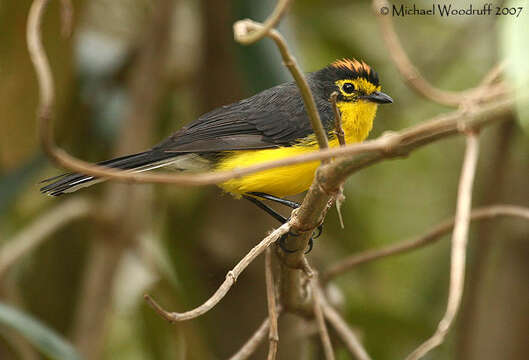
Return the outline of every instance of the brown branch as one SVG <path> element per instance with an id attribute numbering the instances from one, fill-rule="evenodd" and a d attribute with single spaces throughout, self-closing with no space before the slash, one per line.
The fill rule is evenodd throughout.
<path id="1" fill-rule="evenodd" d="M 333 110 L 335 122 L 335 132 L 338 139 L 339 143 L 342 147 L 346 145 L 345 138 L 345 134 L 343 130 L 342 125 L 341 115 L 339 110 L 337 106 L 337 100 L 338 92 L 335 91 L 331 94 L 330 99 L 331 105 Z"/>
<path id="2" fill-rule="evenodd" d="M 272 265 L 272 251 L 270 247 L 267 247 L 265 254 L 265 276 L 266 284 L 267 302 L 269 318 L 269 347 L 268 360 L 275 360 L 277 352 L 279 339 L 278 330 L 278 318 L 276 300 L 275 282 L 274 279 Z"/>
<path id="3" fill-rule="evenodd" d="M 50 68 L 49 62 L 46 56 L 42 45 L 41 30 L 40 32 L 42 16 L 44 11 L 50 0 L 35 0 L 32 4 L 29 11 L 27 26 L 27 40 L 28 50 L 37 74 L 39 89 L 40 102 L 38 112 L 38 117 L 46 117 L 50 115 L 54 101 L 55 94 L 54 85 Z"/>
<path id="4" fill-rule="evenodd" d="M 320 152 L 232 171 L 194 175 L 154 174 L 133 174 L 97 166 L 78 160 L 55 146 L 50 120 L 54 101 L 54 91 L 50 68 L 42 47 L 40 31 L 40 19 L 47 0 L 36 0 L 31 9 L 28 21 L 28 45 L 38 78 L 41 98 L 38 115 L 41 143 L 47 155 L 58 164 L 72 170 L 94 176 L 130 182 L 156 182 L 189 185 L 217 184 L 227 180 L 270 168 L 317 160 L 323 161 L 337 156 L 357 155 L 346 159 L 338 159 L 319 168 L 314 181 L 301 207 L 293 213 L 290 221 L 276 230 L 245 256 L 227 276 L 224 282 L 210 299 L 196 309 L 182 313 L 170 313 L 164 310 L 147 295 L 146 300 L 168 321 L 181 321 L 199 316 L 210 310 L 225 296 L 240 274 L 256 256 L 291 228 L 301 235 L 293 240 L 300 250 L 292 254 L 283 254 L 282 278 L 289 281 L 282 282 L 287 309 L 296 311 L 311 303 L 301 295 L 300 268 L 304 259 L 303 251 L 314 228 L 322 221 L 340 186 L 350 174 L 362 168 L 387 158 L 402 156 L 421 146 L 461 131 L 463 124 L 466 131 L 503 119 L 499 115 L 511 112 L 513 100 L 509 98 L 482 106 L 441 116 L 426 124 L 420 125 L 399 133 L 388 135 L 370 142 L 328 150 L 327 139 L 310 89 L 295 60 L 290 54 L 284 40 L 278 32 L 271 29 L 275 22 L 268 23 L 269 29 L 260 24 L 247 20 L 234 24 L 235 37 L 245 36 L 253 31 L 264 32 L 275 41 L 286 65 L 297 82 L 321 150 Z M 328 306 L 322 305 L 324 313 L 353 352 L 361 359 L 369 359 L 368 355 L 357 348 L 358 343 L 341 318 Z M 258 331 L 251 340 L 253 345 L 261 335 Z M 448 308 L 454 308 L 452 299 Z M 268 326 L 262 325 L 259 330 Z"/>
<path id="5" fill-rule="evenodd" d="M 270 325 L 269 318 L 266 318 L 260 326 L 242 347 L 233 355 L 228 360 L 245 360 L 249 358 L 257 349 L 261 343 L 262 343 L 269 332 L 269 327 Z M 279 316 L 281 312 L 280 307 L 277 310 Z"/>
<path id="6" fill-rule="evenodd" d="M 333 327 L 342 340 L 349 351 L 352 354 L 359 360 L 372 360 L 368 354 L 361 344 L 356 335 L 354 334 L 345 321 L 336 311 L 332 306 L 327 303 L 323 297 L 321 299 L 321 304 L 323 312 L 326 318 Z"/>
<path id="7" fill-rule="evenodd" d="M 334 91 L 331 95 L 330 100 L 333 110 L 335 122 L 335 132 L 339 142 L 340 146 L 346 146 L 345 135 L 342 125 L 341 115 L 337 105 L 337 100 L 338 92 Z M 344 224 L 343 217 L 341 212 L 341 208 L 342 204 L 345 199 L 343 192 L 343 183 L 337 192 L 335 200 L 335 204 L 340 224 L 342 229 L 344 228 Z"/>
<path id="8" fill-rule="evenodd" d="M 328 268 L 323 274 L 322 279 L 327 281 L 348 271 L 358 265 L 395 255 L 405 253 L 432 244 L 441 239 L 442 236 L 451 232 L 454 226 L 454 218 L 444 221 L 434 227 L 426 233 L 410 240 L 400 242 L 378 249 L 369 250 L 353 255 L 341 260 Z M 500 216 L 509 217 L 517 217 L 529 220 L 529 208 L 510 205 L 494 205 L 476 209 L 471 212 L 470 217 L 471 221 L 489 220 Z"/>
<path id="9" fill-rule="evenodd" d="M 315 103 L 314 97 L 306 79 L 297 63 L 296 59 L 292 56 L 284 39 L 280 33 L 274 29 L 270 29 L 266 33 L 275 43 L 279 50 L 284 64 L 288 69 L 292 75 L 299 89 L 302 98 L 320 149 L 329 148 L 327 136 L 320 118 L 319 112 Z M 263 25 L 250 20 L 242 20 L 234 23 L 234 36 L 237 41 L 248 34 L 257 31 L 261 31 L 264 29 Z"/>
<path id="10" fill-rule="evenodd" d="M 40 103 L 38 113 L 39 132 L 43 149 L 49 157 L 59 166 L 92 176 L 132 183 L 157 183 L 176 184 L 182 186 L 194 186 L 212 184 L 218 184 L 234 178 L 277 167 L 318 160 L 322 161 L 333 157 L 366 153 L 378 153 L 383 152 L 385 156 L 373 156 L 366 166 L 388 157 L 397 156 L 400 149 L 396 146 L 388 152 L 389 144 L 386 137 L 375 140 L 333 149 L 325 149 L 312 153 L 276 161 L 268 162 L 242 169 L 235 169 L 231 171 L 197 174 L 178 174 L 170 173 L 148 174 L 133 174 L 129 172 L 106 168 L 89 163 L 73 157 L 55 145 L 51 123 L 51 116 L 54 103 L 54 89 L 50 67 L 42 46 L 40 28 L 40 19 L 47 0 L 36 0 L 32 5 L 28 19 L 27 35 L 29 52 L 36 71 L 39 84 Z M 476 109 L 472 109 L 464 114 L 457 112 L 440 116 L 420 125 L 413 127 L 398 134 L 412 145 L 415 143 L 418 147 L 443 137 L 457 133 L 457 125 L 462 121 L 468 121 L 467 127 L 472 128 L 486 125 L 494 120 L 498 120 L 498 115 L 504 114 L 510 111 L 513 99 L 505 99 Z M 319 114 L 308 107 L 310 114 Z M 321 122 L 315 120 L 312 124 L 317 123 L 321 126 Z M 394 136 L 393 141 L 398 142 L 398 138 Z M 281 52 L 287 51 L 285 46 Z"/>
<path id="11" fill-rule="evenodd" d="M 446 311 L 435 333 L 408 356 L 406 360 L 416 360 L 421 358 L 434 348 L 442 343 L 451 325 L 457 314 L 460 305 L 464 287 L 465 264 L 466 258 L 466 251 L 468 240 L 468 232 L 470 221 L 470 212 L 472 200 L 472 192 L 479 151 L 479 139 L 477 134 L 471 132 L 467 134 L 467 145 L 463 165 L 459 186 L 454 229 L 452 236 L 451 265 L 450 274 L 450 282 L 448 300 Z"/>
<path id="12" fill-rule="evenodd" d="M 197 308 L 181 313 L 173 312 L 169 312 L 165 310 L 159 305 L 148 294 L 144 295 L 145 299 L 154 310 L 157 311 L 160 316 L 171 322 L 182 321 L 192 319 L 200 316 L 212 309 L 228 292 L 235 283 L 238 277 L 253 260 L 284 234 L 288 233 L 291 225 L 287 222 L 275 230 L 247 253 L 244 258 L 240 260 L 234 268 L 228 272 L 224 281 L 210 298 Z"/>
<path id="13" fill-rule="evenodd" d="M 39 84 L 40 103 L 38 113 L 39 132 L 43 149 L 49 157 L 58 165 L 67 169 L 92 176 L 132 183 L 156 183 L 177 184 L 181 186 L 194 186 L 212 184 L 218 184 L 234 178 L 277 167 L 291 165 L 318 160 L 322 161 L 333 157 L 366 153 L 382 153 L 386 156 L 375 155 L 358 161 L 366 166 L 386 158 L 397 156 L 402 150 L 383 137 L 375 140 L 333 149 L 324 149 L 317 152 L 285 159 L 278 161 L 268 162 L 247 168 L 221 172 L 197 174 L 176 174 L 170 173 L 148 174 L 134 174 L 127 172 L 94 165 L 71 156 L 63 150 L 56 147 L 51 124 L 51 116 L 54 103 L 54 89 L 50 67 L 42 46 L 40 28 L 40 20 L 47 0 L 36 0 L 31 7 L 28 19 L 27 36 L 29 53 L 36 71 Z M 456 112 L 435 118 L 430 121 L 401 132 L 400 139 L 408 141 L 413 145 L 421 146 L 437 139 L 457 133 L 457 125 L 463 121 L 467 121 L 466 126 L 470 128 L 484 126 L 510 111 L 513 101 L 509 98 L 474 109 L 464 113 Z M 284 43 L 280 37 L 274 37 L 283 55 L 289 53 Z M 245 21 L 240 24 L 254 28 L 261 28 L 258 24 Z M 314 108 L 307 105 L 308 113 L 314 116 L 318 115 Z M 321 126 L 321 121 L 312 121 L 313 125 Z M 398 142 L 399 138 L 393 137 L 392 142 Z M 296 63 L 287 62 L 290 67 Z M 270 33 L 278 35 L 274 30 Z M 294 66 L 288 69 L 298 69 Z M 307 84 L 304 88 L 310 90 Z"/>
<path id="14" fill-rule="evenodd" d="M 273 29 L 279 22 L 288 8 L 290 4 L 291 0 L 278 0 L 277 4 L 273 11 L 263 24 L 261 28 L 249 32 L 243 33 L 234 33 L 236 41 L 240 43 L 245 45 L 249 45 L 258 41 L 267 36 L 269 31 Z"/>
<path id="15" fill-rule="evenodd" d="M 394 28 L 391 15 L 382 15 L 380 9 L 384 7 L 391 9 L 391 5 L 385 0 L 373 0 L 373 9 L 377 16 L 384 41 L 391 57 L 394 63 L 407 84 L 418 93 L 428 99 L 440 104 L 457 107 L 466 103 L 469 99 L 478 100 L 491 99 L 498 95 L 495 93 L 483 92 L 482 88 L 487 86 L 487 82 L 475 88 L 460 92 L 452 91 L 445 91 L 437 88 L 430 84 L 420 73 L 410 60 Z M 491 72 L 497 72 L 498 66 L 495 66 Z"/>
<path id="16" fill-rule="evenodd" d="M 322 292 L 321 291 L 318 280 L 318 274 L 310 266 L 308 262 L 305 257 L 304 262 L 304 271 L 308 278 L 309 278 L 310 288 L 312 292 L 312 298 L 314 317 L 315 317 L 318 330 L 322 344 L 326 360 L 333 360 L 335 359 L 333 350 L 328 331 L 326 326 L 321 303 L 324 301 Z"/>
<path id="17" fill-rule="evenodd" d="M 486 287 L 490 262 L 494 249 L 502 248 L 509 245 L 496 242 L 495 239 L 499 237 L 498 231 L 501 227 L 492 222 L 478 224 L 474 230 L 472 238 L 480 241 L 470 246 L 468 250 L 472 252 L 472 260 L 469 264 L 468 271 L 469 282 L 465 287 L 465 294 L 461 306 L 459 318 L 457 322 L 458 328 L 454 331 L 458 334 L 454 353 L 457 359 L 467 359 L 472 357 L 472 349 L 476 338 L 475 330 L 482 313 L 478 305 L 482 300 L 482 291 Z M 488 167 L 481 173 L 482 182 L 480 188 L 480 202 L 484 204 L 493 204 L 501 201 L 506 189 L 507 180 L 512 169 L 510 168 L 515 140 L 516 125 L 514 121 L 502 123 L 488 147 L 491 151 L 487 156 Z M 504 236 L 502 240 L 508 240 Z"/>
<path id="18" fill-rule="evenodd" d="M 186 174 L 163 173 L 157 174 L 133 174 L 129 172 L 99 166 L 77 159 L 55 145 L 51 121 L 55 94 L 50 66 L 42 45 L 40 28 L 42 13 L 49 0 L 36 0 L 33 4 L 28 18 L 27 37 L 29 53 L 35 68 L 39 85 L 40 102 L 38 116 L 39 133 L 43 150 L 57 165 L 70 170 L 92 176 L 132 183 L 161 183 L 178 184 L 184 186 L 192 186 L 221 183 L 234 178 L 275 167 L 289 165 L 289 163 L 264 164 L 249 168 L 212 173 L 190 175 Z M 271 30 L 269 34 L 278 46 L 285 63 L 298 83 L 321 149 L 327 147 L 327 140 L 309 87 L 295 60 L 290 54 L 284 40 L 277 31 Z M 246 20 L 238 23 L 246 29 L 260 29 L 261 25 Z M 319 160 L 325 160 L 333 156 L 322 156 Z M 301 162 L 311 161 L 311 159 L 301 159 Z"/>
<path id="19" fill-rule="evenodd" d="M 41 244 L 53 233 L 65 225 L 74 220 L 91 214 L 94 208 L 93 204 L 86 199 L 78 197 L 70 199 L 61 203 L 36 220 L 31 224 L 22 230 L 11 239 L 5 242 L 0 249 L 0 280 L 6 271 L 21 258 Z"/>

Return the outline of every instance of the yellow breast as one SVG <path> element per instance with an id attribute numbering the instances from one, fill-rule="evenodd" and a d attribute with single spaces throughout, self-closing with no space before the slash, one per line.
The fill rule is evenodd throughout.
<path id="1" fill-rule="evenodd" d="M 250 192 L 262 192 L 281 197 L 297 194 L 307 190 L 312 183 L 316 169 L 320 165 L 319 161 L 288 166 L 267 170 L 236 179 L 230 180 L 220 185 L 222 189 L 237 196 Z M 271 149 L 235 151 L 231 152 L 218 163 L 217 170 L 231 170 L 235 168 L 241 168 L 261 163 L 285 158 L 309 152 L 316 151 L 318 147 L 313 135 L 300 140 L 298 145 Z M 366 138 L 371 130 L 377 107 L 374 103 L 359 101 L 354 103 L 344 102 L 338 104 L 342 117 L 342 125 L 347 143 L 361 142 Z M 332 135 L 328 144 L 332 147 L 339 146 L 338 140 Z"/>

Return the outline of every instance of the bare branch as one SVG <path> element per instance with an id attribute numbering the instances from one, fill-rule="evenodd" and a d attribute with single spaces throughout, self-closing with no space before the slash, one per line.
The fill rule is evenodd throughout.
<path id="1" fill-rule="evenodd" d="M 322 309 L 322 301 L 323 295 L 319 286 L 318 278 L 318 274 L 311 268 L 308 262 L 305 257 L 304 262 L 304 270 L 310 281 L 310 286 L 312 293 L 313 306 L 313 310 L 318 330 L 324 351 L 325 357 L 326 360 L 333 360 L 335 359 L 331 341 L 328 332 L 325 322 L 325 320 Z"/>
<path id="2" fill-rule="evenodd" d="M 39 105 L 39 116 L 43 116 L 43 114 L 49 114 L 54 102 L 55 90 L 49 63 L 43 48 L 40 29 L 42 16 L 45 9 L 50 0 L 34 0 L 29 11 L 27 26 L 27 38 L 28 50 L 32 61 L 36 71 L 39 85 L 40 104 Z"/>
<path id="3" fill-rule="evenodd" d="M 291 54 L 285 41 L 281 34 L 274 29 L 270 29 L 267 34 L 276 44 L 282 57 L 284 65 L 286 66 L 292 75 L 299 89 L 314 132 L 319 145 L 320 149 L 324 149 L 329 147 L 326 133 L 324 129 L 315 103 L 314 98 L 307 81 L 295 59 Z M 242 36 L 244 36 L 253 31 L 262 31 L 264 27 L 260 24 L 250 20 L 242 20 L 234 23 L 234 34 L 237 41 Z"/>
<path id="4" fill-rule="evenodd" d="M 265 274 L 266 286 L 267 300 L 269 319 L 269 347 L 268 360 L 275 360 L 277 352 L 279 339 L 278 330 L 278 318 L 276 300 L 276 296 L 275 285 L 272 266 L 272 251 L 270 247 L 267 247 L 265 254 Z"/>
<path id="5" fill-rule="evenodd" d="M 192 310 L 182 313 L 168 312 L 159 305 L 148 295 L 144 295 L 145 300 L 157 311 L 160 316 L 171 322 L 182 321 L 192 319 L 200 316 L 212 309 L 228 292 L 235 283 L 238 277 L 253 260 L 284 234 L 288 233 L 291 225 L 287 222 L 275 230 L 247 253 L 232 270 L 227 273 L 225 281 L 221 284 L 217 290 L 208 300 L 198 307 Z"/>
<path id="6" fill-rule="evenodd" d="M 338 92 L 335 91 L 331 94 L 330 99 L 331 105 L 333 110 L 335 122 L 335 132 L 341 146 L 345 146 L 346 145 L 345 138 L 345 134 L 343 130 L 342 125 L 341 115 L 339 110 L 337 106 L 337 100 Z"/>
<path id="7" fill-rule="evenodd" d="M 392 16 L 385 16 L 380 12 L 380 8 L 387 7 L 391 9 L 391 5 L 385 0 L 373 0 L 373 8 L 379 23 L 386 46 L 391 57 L 394 63 L 407 84 L 418 93 L 428 99 L 440 104 L 457 107 L 467 102 L 469 97 L 475 100 L 490 99 L 498 94 L 495 93 L 483 92 L 482 88 L 488 85 L 485 81 L 482 85 L 475 88 L 460 92 L 440 90 L 432 85 L 422 76 L 417 68 L 413 65 L 404 49 L 394 28 L 392 20 Z M 492 71 L 496 71 L 496 66 Z"/>
<path id="8" fill-rule="evenodd" d="M 493 83 L 500 78 L 506 66 L 506 61 L 504 60 L 495 65 L 483 78 L 480 83 L 479 87 L 484 88 L 485 88 Z"/>
<path id="9" fill-rule="evenodd" d="M 244 33 L 234 32 L 235 40 L 240 43 L 245 45 L 249 45 L 258 41 L 267 36 L 269 31 L 276 27 L 279 22 L 288 8 L 290 4 L 291 0 L 278 0 L 277 4 L 273 11 L 263 24 L 261 28 L 253 31 Z"/>
<path id="10" fill-rule="evenodd" d="M 228 360 L 246 360 L 256 351 L 259 346 L 264 340 L 267 334 L 269 334 L 269 324 L 270 326 L 269 317 L 263 321 L 263 322 L 246 343 L 233 355 Z M 281 312 L 281 308 L 277 308 L 278 316 Z"/>
<path id="11" fill-rule="evenodd" d="M 326 149 L 313 153 L 261 164 L 243 169 L 211 173 L 189 174 L 160 173 L 156 174 L 133 174 L 128 172 L 97 166 L 73 157 L 55 145 L 51 123 L 51 116 L 54 103 L 54 89 L 49 64 L 41 43 L 40 22 L 47 0 L 36 0 L 32 5 L 28 19 L 27 33 L 28 47 L 31 59 L 35 67 L 40 91 L 40 104 L 38 114 L 39 132 L 43 149 L 56 164 L 67 169 L 92 176 L 132 183 L 158 183 L 177 184 L 183 186 L 194 186 L 221 183 L 234 178 L 277 167 L 318 160 L 322 161 L 333 157 L 365 153 L 372 155 L 353 162 L 362 167 L 367 166 L 386 158 L 397 156 L 410 151 L 402 149 L 395 144 L 405 140 L 409 142 L 408 149 L 413 149 L 444 137 L 457 133 L 457 125 L 464 121 L 468 128 L 480 127 L 504 118 L 499 116 L 510 111 L 513 103 L 512 99 L 501 100 L 464 113 L 456 112 L 438 117 L 400 133 L 400 137 L 391 137 L 392 143 L 388 142 L 389 137 L 338 148 Z M 269 32 L 279 46 L 283 55 L 285 52 L 288 60 L 288 52 L 279 34 L 273 30 Z M 241 24 L 251 28 L 261 28 L 261 25 L 246 21 Z M 318 112 L 308 106 L 309 113 L 316 117 Z M 296 68 L 292 62 L 285 61 L 291 70 Z M 313 125 L 321 126 L 321 121 L 313 121 Z"/>
<path id="12" fill-rule="evenodd" d="M 458 125 L 464 122 L 466 127 L 470 129 L 483 127 L 506 119 L 505 115 L 511 112 L 514 101 L 509 98 L 474 108 L 464 113 L 457 111 L 441 115 L 399 132 L 373 140 L 366 141 L 341 147 L 325 149 L 320 151 L 263 163 L 245 168 L 211 173 L 189 174 L 161 173 L 154 174 L 132 173 L 98 166 L 72 157 L 61 149 L 54 147 L 47 147 L 46 152 L 59 166 L 88 175 L 130 183 L 158 183 L 173 184 L 181 186 L 201 186 L 221 183 L 231 179 L 273 168 L 290 165 L 345 156 L 358 155 L 347 160 L 355 171 L 386 159 L 403 156 L 415 149 L 438 140 L 458 133 Z M 39 117 L 40 122 L 45 122 L 41 129 L 47 129 L 48 117 Z M 54 142 L 53 138 L 46 138 L 43 142 L 44 148 Z"/>
<path id="13" fill-rule="evenodd" d="M 327 303 L 323 297 L 321 299 L 321 304 L 323 312 L 326 318 L 333 327 L 344 343 L 350 352 L 359 360 L 372 360 L 368 354 L 361 344 L 356 335 L 354 334 L 345 321 L 336 311 L 332 306 Z"/>
<path id="14" fill-rule="evenodd" d="M 366 163 L 365 159 L 359 162 L 369 165 L 388 157 L 396 156 L 403 151 L 396 145 L 388 153 L 388 139 L 384 138 L 338 148 L 326 149 L 317 152 L 271 162 L 264 163 L 243 169 L 211 173 L 189 174 L 160 173 L 156 174 L 138 174 L 97 166 L 73 157 L 55 145 L 51 123 L 51 116 L 54 103 L 54 89 L 50 67 L 41 43 L 40 22 L 47 0 L 36 0 L 32 5 L 28 19 L 27 36 L 30 56 L 36 70 L 40 92 L 40 103 L 38 113 L 39 132 L 43 149 L 49 157 L 59 166 L 78 172 L 92 176 L 132 183 L 156 183 L 177 184 L 181 186 L 194 186 L 212 184 L 218 184 L 234 178 L 277 167 L 318 160 L 325 160 L 333 157 L 365 153 L 378 153 L 382 151 L 384 156 L 374 156 Z M 506 99 L 463 113 L 457 112 L 435 118 L 430 121 L 411 128 L 400 133 L 400 139 L 408 141 L 411 149 L 418 147 L 443 137 L 457 133 L 457 125 L 463 121 L 467 122 L 466 126 L 470 128 L 483 126 L 493 121 L 498 121 L 504 118 L 499 116 L 510 111 L 513 103 L 513 99 Z M 392 137 L 393 141 L 398 142 L 399 137 Z M 309 109 L 309 114 L 319 114 Z M 281 37 L 274 37 L 276 41 Z M 280 48 L 284 52 L 287 48 Z M 321 125 L 320 121 L 313 121 Z"/>
<path id="15" fill-rule="evenodd" d="M 468 231 L 470 220 L 470 212 L 472 200 L 472 191 L 476 168 L 479 150 L 479 139 L 477 134 L 470 132 L 467 136 L 467 144 L 463 166 L 459 186 L 454 231 L 452 237 L 450 284 L 447 307 L 445 314 L 440 322 L 434 335 L 422 344 L 407 357 L 407 360 L 416 360 L 421 358 L 434 348 L 442 343 L 451 325 L 457 314 L 463 293 L 464 285 L 466 250 L 468 239 Z"/>
<path id="16" fill-rule="evenodd" d="M 328 270 L 324 272 L 322 277 L 325 282 L 350 270 L 356 266 L 390 256 L 404 253 L 426 246 L 440 240 L 442 236 L 451 232 L 454 226 L 454 218 L 444 221 L 434 227 L 426 233 L 410 240 L 400 242 L 377 249 L 369 250 L 353 255 L 341 260 L 328 268 Z M 510 205 L 493 205 L 473 210 L 470 215 L 470 220 L 473 221 L 487 220 L 502 216 L 507 217 L 517 217 L 529 220 L 529 208 Z"/>
<path id="17" fill-rule="evenodd" d="M 89 215 L 94 208 L 93 204 L 84 198 L 79 197 L 70 199 L 61 203 L 36 220 L 30 225 L 26 227 L 11 239 L 6 242 L 0 249 L 0 280 L 8 269 L 22 257 L 35 248 L 48 238 L 48 236 L 70 222 L 81 217 Z"/>
<path id="18" fill-rule="evenodd" d="M 335 130 L 340 146 L 346 146 L 345 135 L 342 125 L 341 115 L 337 105 L 337 100 L 338 92 L 334 91 L 331 95 L 330 99 L 331 105 L 333 109 L 335 122 Z M 341 212 L 341 208 L 342 204 L 345 199 L 343 192 L 343 183 L 337 192 L 335 200 L 335 204 L 340 224 L 342 229 L 344 228 L 344 224 L 343 217 Z"/>

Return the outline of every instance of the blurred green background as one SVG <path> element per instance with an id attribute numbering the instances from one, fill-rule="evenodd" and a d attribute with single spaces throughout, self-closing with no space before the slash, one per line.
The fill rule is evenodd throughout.
<path id="1" fill-rule="evenodd" d="M 42 243 L 5 269 L 0 266 L 0 301 L 31 317 L 63 336 L 86 359 L 224 359 L 236 351 L 267 315 L 262 257 L 244 273 L 228 296 L 212 311 L 199 319 L 172 325 L 160 319 L 143 300 L 143 293 L 151 294 L 168 309 L 183 311 L 204 302 L 223 280 L 227 271 L 276 224 L 248 202 L 235 200 L 214 187 L 182 188 L 166 185 L 103 184 L 60 199 L 40 195 L 38 181 L 61 173 L 44 156 L 37 142 L 35 120 L 38 88 L 26 49 L 25 26 L 30 0 L 0 0 L 0 253 L 13 238 L 43 216 L 70 202 L 73 209 L 90 205 L 90 210 L 49 234 Z M 96 161 L 148 148 L 209 109 L 244 98 L 290 78 L 270 40 L 246 47 L 234 43 L 231 24 L 242 17 L 262 20 L 272 11 L 275 1 L 111 0 L 76 1 L 73 37 L 61 38 L 59 1 L 52 1 L 43 20 L 43 39 L 52 65 L 57 91 L 55 131 L 59 145 L 82 159 Z M 330 211 L 322 234 L 309 257 L 320 271 L 348 254 L 410 238 L 453 214 L 464 142 L 461 138 L 450 138 L 416 151 L 408 159 L 387 161 L 357 173 L 346 183 L 343 210 L 345 229 L 341 230 L 335 209 Z M 466 290 L 462 312 L 446 343 L 427 357 L 433 359 L 527 359 L 529 355 L 529 286 L 529 226 L 519 220 L 507 219 L 472 226 Z M 403 358 L 434 330 L 446 304 L 449 262 L 448 237 L 441 242 L 414 252 L 363 265 L 332 281 L 328 290 L 351 326 L 357 331 L 370 354 L 378 360 Z M 363 59 L 378 71 L 384 90 L 395 99 L 394 105 L 380 107 L 372 137 L 411 126 L 450 109 L 432 103 L 415 94 L 402 81 L 387 52 L 369 1 L 296 1 L 280 27 L 304 71 L 314 71 L 341 57 Z M 396 29 L 411 58 L 429 81 L 443 89 L 461 90 L 474 86 L 500 60 L 500 26 L 495 16 L 429 17 L 394 18 Z M 473 206 L 500 202 L 529 206 L 529 140 L 514 121 L 487 128 L 482 134 L 481 151 Z M 285 359 L 320 359 L 318 339 L 303 320 L 288 314 L 280 323 L 280 358 Z M 42 353 L 42 344 L 34 346 L 22 332 L 0 324 L 0 359 L 32 359 L 55 358 Z M 346 350 L 337 342 L 338 359 L 349 359 Z M 266 358 L 264 345 L 254 358 Z M 426 6 L 432 2 L 417 0 L 416 5 Z"/>

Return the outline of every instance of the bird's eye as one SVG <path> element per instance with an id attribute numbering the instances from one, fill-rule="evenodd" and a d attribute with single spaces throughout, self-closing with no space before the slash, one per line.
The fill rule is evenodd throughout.
<path id="1" fill-rule="evenodd" d="M 355 90 L 355 86 L 351 83 L 344 83 L 342 87 L 342 89 L 345 93 L 349 94 L 352 94 Z"/>

